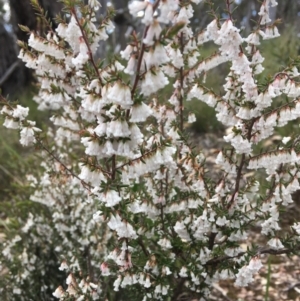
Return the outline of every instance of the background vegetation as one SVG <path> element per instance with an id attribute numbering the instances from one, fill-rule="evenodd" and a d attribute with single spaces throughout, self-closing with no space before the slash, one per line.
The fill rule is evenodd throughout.
<path id="1" fill-rule="evenodd" d="M 26 176 L 29 170 L 38 169 L 41 159 L 33 153 L 25 151 L 18 143 L 18 133 L 0 127 L 0 210 L 1 222 L 0 237 L 2 241 L 20 232 L 21 225 L 27 220 L 29 209 L 47 218 L 47 210 L 44 206 L 29 201 L 31 189 L 26 182 Z M 43 30 L 41 22 L 34 15 L 27 1 L 15 1 L 11 0 L 8 2 L 2 1 L 0 7 L 1 16 L 0 27 L 0 81 L 2 90 L 4 95 L 10 95 L 12 100 L 16 99 L 30 107 L 33 120 L 38 120 L 42 123 L 45 116 L 36 110 L 36 104 L 31 100 L 35 91 L 34 84 L 34 76 L 27 71 L 20 63 L 5 81 L 1 81 L 6 75 L 8 70 L 17 60 L 17 54 L 16 39 L 26 40 L 27 36 L 20 32 L 16 24 L 20 23 L 28 26 L 33 30 Z M 300 50 L 300 44 L 298 28 L 299 22 L 298 17 L 299 1 L 282 1 L 275 14 L 284 19 L 285 27 L 281 27 L 281 37 L 263 43 L 263 55 L 267 58 L 264 64 L 265 70 L 260 77 L 266 78 L 272 73 L 277 71 L 278 66 L 287 64 L 291 58 L 298 57 Z M 225 129 L 215 118 L 214 110 L 202 103 L 193 100 L 185 105 L 196 113 L 197 122 L 193 124 L 192 131 L 197 133 L 200 137 L 204 137 L 207 133 L 214 134 L 213 139 L 217 139 L 224 134 Z M 117 31 L 116 36 L 112 36 L 109 46 L 111 50 L 122 49 L 123 45 L 118 36 L 123 36 L 128 29 L 137 27 L 130 18 L 126 9 L 128 1 L 115 1 L 107 3 L 102 2 L 104 8 L 111 3 L 117 10 L 116 19 Z M 35 253 L 40 262 L 48 262 L 46 275 L 57 274 L 57 263 L 54 247 L 56 242 L 48 242 L 45 236 L 45 246 L 35 246 Z M 249 31 L 251 24 L 251 18 L 248 14 L 249 10 L 253 13 L 256 9 L 252 1 L 238 1 L 244 8 L 236 21 L 245 24 L 244 29 Z M 207 77 L 207 82 L 218 91 L 222 89 L 224 75 L 228 73 L 226 66 L 222 70 L 214 71 Z M 36 278 L 36 287 L 28 288 L 33 300 L 47 300 L 47 292 L 42 296 L 35 296 L 42 284 L 38 272 Z M 59 6 L 53 6 L 54 0 L 44 0 L 40 4 L 48 11 L 51 18 L 59 11 Z M 211 20 L 203 18 L 200 9 L 194 24 L 200 30 Z M 297 123 L 291 123 L 277 132 L 281 136 L 289 135 L 291 128 L 300 128 Z M 5 274 L 0 276 L 0 292 L 5 299 Z M 200 51 L 204 57 L 212 52 L 213 46 L 208 46 Z M 21 254 L 23 246 L 16 246 L 15 252 Z M 11 10 L 10 18 L 6 17 L 8 3 Z M 54 285 L 64 282 L 61 278 L 54 281 Z M 215 1 L 216 6 L 222 6 L 224 1 Z M 24 19 L 20 19 L 19 11 L 25 15 Z M 109 49 L 101 47 L 102 54 Z M 28 241 L 28 247 L 33 247 L 33 243 Z M 18 269 L 18 262 L 15 262 L 15 269 Z M 53 284 L 51 277 L 46 280 Z M 100 15 L 106 12 L 101 10 Z M 121 44 L 115 43 L 120 40 Z M 207 9 L 202 5 L 203 10 Z"/>

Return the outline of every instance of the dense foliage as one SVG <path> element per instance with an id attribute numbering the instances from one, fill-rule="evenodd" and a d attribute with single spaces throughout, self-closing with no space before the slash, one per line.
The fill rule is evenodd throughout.
<path id="1" fill-rule="evenodd" d="M 35 146 L 42 154 L 41 172 L 35 169 L 27 177 L 32 209 L 25 218 L 21 216 L 11 222 L 18 223 L 6 227 L 20 230 L 9 231 L 2 249 L 1 274 L 1 294 L 8 300 L 51 300 L 57 298 L 61 300 L 178 300 L 181 296 L 207 301 L 213 284 L 223 279 L 235 279 L 236 286 L 247 286 L 262 266 L 260 255 L 264 253 L 275 254 L 291 253 L 299 250 L 300 225 L 296 220 L 287 232 L 281 229 L 281 212 L 293 202 L 292 196 L 299 188 L 299 138 L 295 132 L 272 147 L 264 147 L 262 142 L 274 135 L 274 130 L 300 117 L 298 60 L 293 61 L 279 72 L 265 79 L 260 78 L 264 59 L 259 50 L 261 41 L 278 37 L 277 21 L 269 18 L 270 8 L 277 5 L 275 0 L 263 0 L 255 28 L 249 36 L 243 37 L 235 24 L 229 0 L 224 20 L 214 9 L 213 0 L 207 3 L 212 20 L 202 32 L 195 32 L 189 24 L 199 0 L 132 1 L 128 6 L 132 17 L 141 16 L 145 31 L 141 37 L 133 31 L 128 47 L 111 59 L 96 59 L 94 55 L 100 42 L 107 40 L 114 27 L 112 22 L 113 12 L 109 11 L 99 26 L 94 25 L 96 11 L 101 6 L 97 0 L 89 0 L 87 5 L 77 0 L 65 0 L 65 15 L 58 18 L 59 25 L 55 32 L 49 24 L 49 33 L 44 37 L 23 27 L 29 34 L 28 46 L 22 43 L 19 57 L 25 62 L 27 67 L 35 70 L 40 89 L 35 99 L 40 110 L 51 111 L 51 118 L 40 128 L 28 118 L 29 109 L 1 98 L 4 127 L 20 130 L 20 143 L 24 146 Z M 224 148 L 215 155 L 214 175 L 208 172 L 206 158 L 202 152 L 195 149 L 189 139 L 185 124 L 196 122 L 195 113 L 185 109 L 186 102 L 194 99 L 202 101 L 215 109 L 217 119 L 229 130 L 224 139 Z M 205 81 L 207 74 L 225 63 L 229 69 L 222 88 L 215 92 Z M 261 236 L 266 238 L 266 245 L 258 247 L 248 237 L 252 226 L 260 227 Z M 214 42 L 219 51 L 208 57 L 201 57 L 201 48 L 208 42 Z M 62 277 L 63 271 L 67 272 L 65 285 Z M 33 1 L 36 10 L 40 10 L 37 2 Z"/>

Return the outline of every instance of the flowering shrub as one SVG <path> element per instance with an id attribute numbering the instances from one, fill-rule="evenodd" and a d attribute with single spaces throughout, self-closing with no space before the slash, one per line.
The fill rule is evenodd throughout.
<path id="1" fill-rule="evenodd" d="M 269 18 L 269 8 L 278 4 L 273 0 L 263 0 L 255 30 L 244 38 L 234 23 L 228 2 L 227 19 L 221 19 L 212 11 L 214 18 L 202 32 L 194 32 L 190 24 L 194 8 L 201 0 L 131 1 L 128 9 L 134 18 L 138 12 L 143 11 L 144 32 L 141 37 L 133 32 L 131 41 L 119 56 L 109 61 L 104 58 L 96 61 L 94 54 L 100 41 L 105 41 L 114 26 L 111 19 L 113 13 L 109 12 L 98 27 L 94 26 L 95 12 L 101 4 L 94 0 L 85 5 L 81 1 L 64 0 L 68 18 L 62 18 L 55 32 L 50 28 L 46 37 L 31 31 L 27 45 L 21 45 L 20 57 L 28 68 L 34 69 L 41 88 L 35 99 L 40 110 L 51 110 L 52 116 L 43 129 L 38 128 L 34 121 L 28 120 L 28 109 L 8 102 L 2 97 L 2 113 L 5 117 L 4 127 L 20 130 L 20 143 L 25 146 L 35 145 L 43 154 L 43 174 L 27 176 L 32 189 L 31 202 L 44 204 L 45 212 L 41 215 L 31 212 L 18 234 L 6 240 L 2 253 L 6 260 L 2 262 L 3 274 L 8 263 L 18 263 L 19 269 L 6 275 L 9 280 L 7 287 L 16 300 L 29 300 L 30 296 L 21 293 L 25 288 L 35 285 L 32 275 L 38 271 L 41 278 L 48 278 L 42 257 L 31 251 L 32 245 L 38 245 L 42 254 L 54 252 L 61 271 L 67 271 L 66 283 L 41 285 L 41 293 L 52 289 L 53 296 L 61 300 L 163 300 L 177 300 L 184 294 L 198 300 L 207 300 L 213 284 L 222 279 L 235 279 L 236 286 L 247 286 L 262 266 L 260 255 L 264 253 L 277 254 L 296 252 L 299 248 L 300 223 L 295 222 L 288 231 L 282 231 L 280 224 L 281 211 L 293 202 L 291 195 L 299 189 L 299 140 L 297 136 L 286 137 L 272 148 L 258 150 L 257 145 L 274 135 L 274 130 L 300 117 L 300 109 L 297 61 L 263 82 L 259 77 L 264 59 L 259 50 L 260 41 L 279 36 L 275 21 Z M 214 169 L 219 170 L 216 178 L 211 179 L 207 171 L 205 156 L 194 148 L 188 138 L 185 124 L 195 122 L 195 114 L 184 109 L 184 103 L 194 98 L 215 108 L 218 120 L 230 130 L 224 138 L 224 148 L 216 155 Z M 218 94 L 205 84 L 205 75 L 222 64 L 229 64 L 230 71 L 224 81 L 224 93 Z M 260 227 L 262 236 L 266 238 L 266 246 L 258 247 L 247 239 L 252 226 Z M 212 40 L 220 51 L 207 58 L 201 57 L 201 46 Z M 22 244 L 24 237 L 30 237 L 30 245 Z M 259 181 L 265 175 L 266 181 L 262 188 Z M 279 105 L 278 99 L 283 96 L 286 102 Z M 247 250 L 240 247 L 246 242 Z"/>

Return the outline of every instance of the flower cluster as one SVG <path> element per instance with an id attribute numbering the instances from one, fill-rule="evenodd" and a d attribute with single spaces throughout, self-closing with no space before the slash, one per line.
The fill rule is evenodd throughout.
<path id="1" fill-rule="evenodd" d="M 87 5 L 64 1 L 70 16 L 45 36 L 30 31 L 28 46 L 23 44 L 19 57 L 25 62 L 27 67 L 35 70 L 40 89 L 35 99 L 39 109 L 51 111 L 50 124 L 41 134 L 33 121 L 27 120 L 28 109 L 5 101 L 1 112 L 5 117 L 4 126 L 20 130 L 20 142 L 25 146 L 36 144 L 48 160 L 43 161 L 43 172 L 37 177 L 29 176 L 29 183 L 35 189 L 30 200 L 46 207 L 51 217 L 40 217 L 31 213 L 22 230 L 26 234 L 33 228 L 38 234 L 33 241 L 38 242 L 43 234 L 56 244 L 54 249 L 61 262 L 59 270 L 68 272 L 66 284 L 52 289 L 53 296 L 61 300 L 84 300 L 111 299 L 118 291 L 127 292 L 135 300 L 175 300 L 183 293 L 206 301 L 214 284 L 220 280 L 235 278 L 235 285 L 247 286 L 262 266 L 257 250 L 252 250 L 251 242 L 247 240 L 251 225 L 259 226 L 271 253 L 299 244 L 300 229 L 296 222 L 292 229 L 293 238 L 287 241 L 281 236 L 280 211 L 293 202 L 292 196 L 299 188 L 299 146 L 297 137 L 284 138 L 277 148 L 257 152 L 257 144 L 272 136 L 275 130 L 300 117 L 298 70 L 295 62 L 265 83 L 259 82 L 264 60 L 259 50 L 261 40 L 274 38 L 280 34 L 268 15 L 270 7 L 277 5 L 276 1 L 262 1 L 256 30 L 245 38 L 229 13 L 227 20 L 213 19 L 201 33 L 195 33 L 192 24 L 194 9 L 201 1 L 158 0 L 154 1 L 131 1 L 128 10 L 134 18 L 138 13 L 145 31 L 141 37 L 133 32 L 130 44 L 113 59 L 97 61 L 95 54 L 100 41 L 106 41 L 113 27 L 111 12 L 97 25 L 93 24 L 100 5 L 98 1 L 88 1 Z M 188 139 L 186 124 L 196 122 L 195 114 L 185 109 L 186 102 L 193 99 L 204 102 L 215 109 L 217 118 L 228 130 L 224 138 L 224 148 L 216 153 L 214 165 L 219 171 L 215 177 L 209 178 L 204 154 L 193 147 Z M 205 83 L 205 75 L 222 64 L 227 64 L 229 71 L 225 78 L 221 92 L 215 91 Z M 29 270 L 14 278 L 14 294 L 19 295 L 33 269 L 36 258 L 29 259 L 24 246 L 22 257 Z M 13 261 L 13 247 L 23 241 L 18 235 L 5 243 L 2 253 L 8 261 Z M 199 50 L 209 41 L 215 43 L 218 52 L 209 57 L 202 57 Z M 263 174 L 262 169 L 266 172 L 267 189 L 259 185 Z M 287 103 L 279 106 L 277 101 L 284 94 Z M 247 243 L 247 250 L 242 248 Z"/>

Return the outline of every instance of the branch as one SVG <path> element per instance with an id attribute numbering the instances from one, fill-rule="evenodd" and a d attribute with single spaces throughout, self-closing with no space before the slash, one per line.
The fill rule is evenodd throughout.
<path id="1" fill-rule="evenodd" d="M 127 165 L 130 165 L 132 162 L 137 161 L 143 158 L 149 154 L 153 152 L 155 152 L 161 147 L 156 147 L 156 148 L 145 153 L 141 156 L 130 160 L 130 161 L 124 163 L 120 165 L 115 168 L 117 170 Z"/>
<path id="2" fill-rule="evenodd" d="M 137 240 L 138 244 L 140 245 L 142 249 L 144 254 L 148 257 L 149 255 L 149 253 L 146 247 L 143 242 L 142 238 L 140 236 Z"/>
<path id="3" fill-rule="evenodd" d="M 293 250 L 286 248 L 281 249 L 277 250 L 271 248 L 265 247 L 260 247 L 254 256 L 258 256 L 262 254 L 278 255 L 287 254 L 288 254 L 294 251 Z M 240 257 L 247 253 L 246 251 L 238 253 L 236 256 L 222 256 L 214 258 L 205 263 L 204 266 L 209 266 L 214 265 L 226 260 Z M 300 246 L 295 250 L 300 250 Z"/>
<path id="4" fill-rule="evenodd" d="M 97 75 L 101 85 L 103 85 L 101 77 L 99 71 L 97 67 L 91 50 L 88 39 L 85 32 L 82 27 L 79 21 L 78 17 L 76 13 L 76 10 L 73 8 L 71 11 L 74 16 L 75 19 L 79 27 L 82 34 L 82 38 L 83 38 L 86 45 L 88 49 L 88 53 L 90 60 Z"/>
<path id="5" fill-rule="evenodd" d="M 141 42 L 142 44 L 138 59 L 136 74 L 133 86 L 131 92 L 132 98 L 136 90 L 140 77 L 140 72 L 142 61 L 146 46 L 143 42 L 142 40 Z M 159 4 L 160 0 L 157 0 L 153 6 L 153 14 L 157 8 Z M 145 29 L 143 34 L 143 38 L 142 39 L 146 38 L 147 33 L 149 29 L 150 25 L 148 25 Z"/>
<path id="6" fill-rule="evenodd" d="M 179 106 L 180 114 L 180 131 L 183 132 L 184 124 L 183 113 L 184 107 L 183 102 L 183 98 L 184 80 L 184 67 L 181 67 L 179 72 L 180 76 L 180 88 L 179 95 L 180 93 L 179 102 L 180 102 Z M 181 33 L 180 36 L 180 42 L 181 50 L 180 48 L 182 55 L 184 52 L 184 46 L 183 33 Z"/>
<path id="7" fill-rule="evenodd" d="M 234 202 L 235 198 L 239 191 L 242 172 L 244 165 L 246 161 L 246 155 L 244 154 L 242 154 L 241 160 L 239 165 L 238 168 L 236 179 L 235 188 L 233 192 L 230 200 L 227 206 L 227 209 L 231 209 L 230 208 Z M 250 141 L 251 137 L 252 129 L 255 121 L 252 119 L 251 123 L 248 129 L 247 138 L 248 141 Z"/>
<path id="8" fill-rule="evenodd" d="M 53 159 L 57 162 L 61 164 L 68 173 L 79 180 L 83 186 L 85 188 L 89 190 L 93 188 L 93 186 L 83 180 L 78 176 L 69 168 L 51 151 L 45 146 L 43 144 L 41 140 L 39 139 L 37 139 L 37 141 L 42 149 L 46 151 L 50 156 Z"/>

